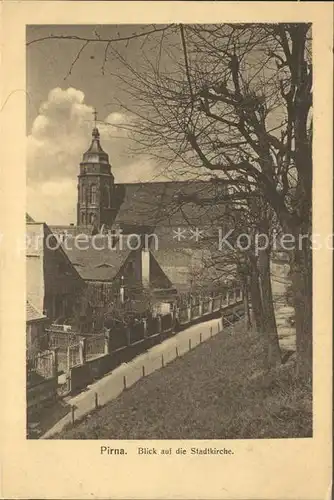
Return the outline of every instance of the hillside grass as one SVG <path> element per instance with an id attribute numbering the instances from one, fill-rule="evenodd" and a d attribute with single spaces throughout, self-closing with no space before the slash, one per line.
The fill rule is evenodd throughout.
<path id="1" fill-rule="evenodd" d="M 312 437 L 312 384 L 306 385 L 296 377 L 293 362 L 289 362 L 268 376 L 262 375 L 262 343 L 256 334 L 244 331 L 244 327 L 240 324 L 230 328 L 158 371 L 141 380 L 124 392 L 119 397 L 63 431 L 51 439 L 212 439 L 279 438 Z"/>

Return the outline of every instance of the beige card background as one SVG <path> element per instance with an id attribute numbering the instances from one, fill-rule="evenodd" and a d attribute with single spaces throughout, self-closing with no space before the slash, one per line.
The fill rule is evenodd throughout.
<path id="1" fill-rule="evenodd" d="M 2 4 L 1 21 L 1 111 L 1 223 L 3 235 L 1 242 L 1 349 L 2 457 L 1 496 L 5 498 L 178 498 L 323 499 L 329 496 L 331 479 L 332 289 L 332 251 L 324 249 L 314 251 L 314 435 L 313 439 L 209 441 L 200 445 L 225 446 L 234 449 L 234 456 L 184 456 L 161 457 L 137 456 L 136 446 L 155 443 L 122 442 L 127 451 L 127 456 L 100 456 L 100 445 L 113 442 L 89 441 L 29 441 L 25 439 L 25 253 L 24 249 L 25 213 L 25 24 L 76 24 L 199 22 L 238 21 L 247 22 L 290 21 L 313 21 L 314 27 L 315 108 L 314 113 L 314 231 L 325 237 L 332 233 L 332 115 L 333 103 L 332 30 L 333 8 L 331 3 L 253 2 L 232 3 L 222 2 L 99 2 L 6 1 Z M 164 442 L 166 447 L 191 446 L 193 442 Z"/>

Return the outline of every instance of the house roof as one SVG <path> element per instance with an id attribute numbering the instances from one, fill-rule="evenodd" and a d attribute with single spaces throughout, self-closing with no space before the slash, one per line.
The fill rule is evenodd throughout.
<path id="1" fill-rule="evenodd" d="M 95 236 L 95 239 L 90 238 L 87 245 L 83 247 L 79 245 L 73 244 L 63 245 L 64 250 L 73 265 L 83 280 L 104 281 L 112 281 L 117 274 L 127 258 L 131 251 L 130 249 L 110 248 L 110 241 L 107 236 Z M 89 244 L 93 241 L 97 244 Z"/>
<path id="2" fill-rule="evenodd" d="M 26 214 L 26 223 L 29 222 L 27 223 L 31 223 L 35 222 L 31 216 L 27 213 Z"/>
<path id="3" fill-rule="evenodd" d="M 50 228 L 53 233 L 60 236 L 63 235 L 65 236 L 70 235 L 75 236 L 83 234 L 86 234 L 91 235 L 92 231 L 92 226 L 86 226 L 66 225 L 49 225 Z"/>
<path id="4" fill-rule="evenodd" d="M 30 322 L 42 320 L 47 319 L 47 317 L 43 314 L 28 300 L 26 300 L 26 322 Z"/>
<path id="5" fill-rule="evenodd" d="M 171 282 L 173 286 L 180 290 L 185 290 L 189 291 L 192 288 L 202 287 L 208 289 L 213 287 L 220 282 L 227 276 L 225 271 L 223 278 L 221 273 L 212 265 L 210 258 L 211 254 L 210 250 L 206 249 L 180 248 L 165 248 L 151 251 L 163 271 Z M 232 267 L 229 272 L 232 274 Z"/>
<path id="6" fill-rule="evenodd" d="M 119 224 L 139 225 L 154 227 L 158 225 L 162 226 L 186 226 L 191 225 L 196 226 L 210 225 L 224 214 L 224 205 L 216 202 L 226 192 L 224 184 L 208 181 L 171 181 L 169 182 L 151 182 L 127 184 L 117 184 L 124 189 L 124 198 L 115 220 Z M 201 206 L 204 200 L 212 200 L 212 203 Z"/>

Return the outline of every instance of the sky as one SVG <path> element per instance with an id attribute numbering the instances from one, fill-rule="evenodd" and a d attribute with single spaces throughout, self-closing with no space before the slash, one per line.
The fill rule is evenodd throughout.
<path id="1" fill-rule="evenodd" d="M 129 117 L 117 103 L 122 102 L 126 105 L 127 98 L 118 79 L 113 75 L 120 70 L 118 61 L 110 55 L 103 71 L 104 46 L 99 43 L 91 43 L 81 52 L 80 57 L 76 60 L 83 42 L 76 40 L 42 40 L 36 43 L 29 43 L 34 40 L 52 35 L 93 36 L 96 30 L 102 37 L 126 36 L 148 27 L 142 26 L 49 26 L 28 26 L 26 35 L 27 45 L 26 55 L 27 87 L 27 211 L 35 220 L 44 221 L 50 224 L 68 224 L 76 221 L 77 177 L 83 153 L 88 149 L 91 139 L 91 132 L 94 125 L 93 112 L 95 108 L 98 113 L 98 125 L 101 136 L 101 145 L 108 154 L 116 182 L 133 182 L 165 179 L 160 166 L 149 157 L 132 152 L 132 144 L 124 127 L 128 124 Z M 142 41 L 134 40 L 126 46 L 123 42 L 118 44 L 119 49 L 135 67 L 140 63 L 140 56 L 142 49 Z M 149 40 L 145 50 L 156 51 L 158 46 Z"/>
<path id="2" fill-rule="evenodd" d="M 174 172 L 164 164 L 149 156 L 147 151 L 142 152 L 134 151 L 135 145 L 130 138 L 131 116 L 126 108 L 141 110 L 140 98 L 144 94 L 139 82 L 136 89 L 136 77 L 127 72 L 126 64 L 141 74 L 152 73 L 152 64 L 159 64 L 159 72 L 173 78 L 178 71 L 178 63 L 184 59 L 179 30 L 176 25 L 170 25 L 166 31 L 156 33 L 149 37 L 133 38 L 129 41 L 105 42 L 111 39 L 128 37 L 152 30 L 152 25 L 73 25 L 27 26 L 26 40 L 27 100 L 27 212 L 36 220 L 54 224 L 67 224 L 76 222 L 77 182 L 80 162 L 91 141 L 91 133 L 94 126 L 93 110 L 98 112 L 98 126 L 101 136 L 101 145 L 108 154 L 116 182 L 130 182 L 178 179 L 181 174 L 174 165 Z M 281 112 L 277 108 L 268 120 L 271 128 L 277 127 L 282 120 Z M 263 58 L 260 52 L 253 56 L 251 68 L 258 75 L 257 63 L 262 68 Z M 188 58 L 194 57 L 193 67 L 196 72 L 198 51 L 188 52 Z M 149 118 L 155 120 L 154 105 L 145 109 L 144 114 L 150 113 Z M 197 165 L 193 171 L 186 169 L 185 176 L 201 174 Z M 121 79 L 122 75 L 132 78 L 130 86 Z M 264 69 L 263 78 L 268 81 L 268 70 Z M 92 43 L 85 43 L 85 38 L 95 39 Z M 68 37 L 64 39 L 50 38 L 57 36 Z M 125 65 L 119 58 L 126 58 Z M 119 55 L 114 55 L 116 47 Z M 159 31 L 163 26 L 156 26 Z M 255 83 L 261 82 L 257 77 Z"/>

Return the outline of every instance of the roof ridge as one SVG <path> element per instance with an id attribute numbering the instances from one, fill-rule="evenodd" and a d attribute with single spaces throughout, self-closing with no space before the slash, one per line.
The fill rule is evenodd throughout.
<path id="1" fill-rule="evenodd" d="M 163 184 L 197 184 L 195 183 L 202 184 L 207 184 L 212 183 L 212 179 L 204 180 L 197 180 L 199 179 L 193 180 L 189 179 L 189 180 L 164 181 L 149 181 L 127 182 L 115 182 L 114 186 L 120 185 L 125 186 L 134 185 L 138 185 L 138 186 L 142 185 Z"/>

